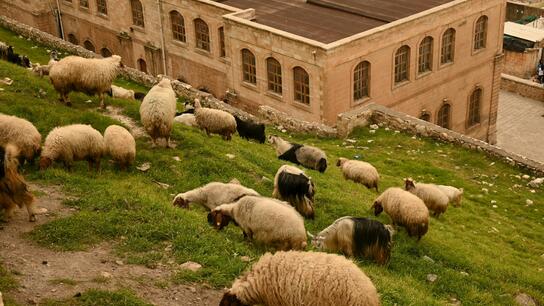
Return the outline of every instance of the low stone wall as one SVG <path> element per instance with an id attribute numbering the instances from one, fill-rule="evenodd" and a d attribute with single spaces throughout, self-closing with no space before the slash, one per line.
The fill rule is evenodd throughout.
<path id="1" fill-rule="evenodd" d="M 520 95 L 525 97 L 544 102 L 544 84 L 539 84 L 534 82 L 530 80 L 523 79 L 518 77 L 506 74 L 501 74 L 501 89 L 503 89 Z"/>
<path id="2" fill-rule="evenodd" d="M 472 138 L 454 131 L 443 128 L 429 122 L 398 112 L 392 110 L 380 105 L 370 104 L 354 112 L 343 113 L 338 116 L 338 126 L 339 136 L 343 137 L 347 137 L 355 127 L 371 124 L 383 124 L 392 129 L 403 131 L 416 135 L 427 137 L 451 143 L 470 149 L 481 151 L 491 156 L 501 158 L 512 165 L 527 169 L 536 174 L 540 175 L 544 174 L 544 164 L 514 153 L 508 152 L 498 146 L 492 145 L 480 140 Z"/>
<path id="3" fill-rule="evenodd" d="M 323 124 L 313 122 L 309 122 L 296 119 L 291 117 L 287 114 L 277 110 L 271 107 L 263 105 L 259 107 L 259 115 L 264 118 L 268 121 L 274 124 L 281 126 L 287 130 L 296 132 L 300 133 L 304 133 L 313 134 L 325 137 L 337 137 L 337 131 L 336 129 Z"/>

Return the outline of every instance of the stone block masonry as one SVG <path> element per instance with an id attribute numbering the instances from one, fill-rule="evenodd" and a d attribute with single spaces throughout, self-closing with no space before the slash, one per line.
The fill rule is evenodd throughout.
<path id="1" fill-rule="evenodd" d="M 540 101 L 544 103 L 544 84 L 539 84 L 529 80 L 524 79 L 514 76 L 506 74 L 502 74 L 501 87 L 503 89 L 520 95 L 534 100 Z"/>

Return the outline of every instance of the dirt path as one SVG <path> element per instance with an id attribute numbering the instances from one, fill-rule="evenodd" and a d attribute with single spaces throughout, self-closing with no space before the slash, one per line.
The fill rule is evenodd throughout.
<path id="1" fill-rule="evenodd" d="M 135 121 L 131 118 L 122 114 L 123 109 L 118 107 L 111 106 L 107 106 L 106 110 L 103 114 L 120 122 L 126 126 L 134 137 L 135 138 L 147 137 L 147 134 L 143 128 Z"/>
<path id="2" fill-rule="evenodd" d="M 59 252 L 37 246 L 27 239 L 22 238 L 24 234 L 29 232 L 37 225 L 46 223 L 56 218 L 71 214 L 75 210 L 62 205 L 63 195 L 58 187 L 49 187 L 32 184 L 30 188 L 46 193 L 37 199 L 38 209 L 43 210 L 36 223 L 28 223 L 26 211 L 19 210 L 8 224 L 0 224 L 0 259 L 7 270 L 13 272 L 21 287 L 6 293 L 22 305 L 36 304 L 45 299 L 61 299 L 68 298 L 92 288 L 110 290 L 128 288 L 145 301 L 158 305 L 218 305 L 222 294 L 222 290 L 211 290 L 197 286 L 179 285 L 172 285 L 169 281 L 172 272 L 166 267 L 151 269 L 142 266 L 122 264 L 111 252 L 111 248 L 105 243 L 83 252 Z M 165 290 L 156 286 L 158 282 L 170 284 Z"/>

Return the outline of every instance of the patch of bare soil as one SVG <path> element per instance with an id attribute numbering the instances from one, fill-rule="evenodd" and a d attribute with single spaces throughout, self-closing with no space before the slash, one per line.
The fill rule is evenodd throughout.
<path id="1" fill-rule="evenodd" d="M 24 238 L 24 234 L 30 232 L 35 226 L 49 222 L 54 219 L 71 214 L 75 210 L 62 205 L 62 201 L 65 197 L 61 192 L 59 187 L 43 186 L 31 184 L 31 189 L 39 191 L 46 194 L 36 198 L 39 212 L 38 221 L 34 223 L 28 222 L 26 211 L 19 209 L 10 222 L 0 226 L 0 259 L 7 270 L 12 272 L 19 283 L 20 287 L 7 293 L 19 303 L 23 305 L 39 304 L 42 299 L 65 299 L 90 289 L 114 290 L 128 288 L 145 301 L 158 305 L 218 305 L 223 291 L 208 289 L 198 286 L 174 285 L 169 282 L 172 272 L 167 267 L 161 266 L 156 269 L 151 269 L 141 266 L 124 264 L 111 253 L 111 248 L 108 244 L 104 243 L 82 252 L 61 252 L 43 248 Z M 159 288 L 157 284 L 166 284 L 166 288 Z"/>
<path id="2" fill-rule="evenodd" d="M 131 118 L 122 114 L 123 109 L 118 107 L 110 106 L 106 106 L 106 110 L 103 114 L 120 122 L 128 128 L 130 133 L 135 137 L 133 138 L 147 137 L 147 134 L 143 128 L 135 121 Z"/>

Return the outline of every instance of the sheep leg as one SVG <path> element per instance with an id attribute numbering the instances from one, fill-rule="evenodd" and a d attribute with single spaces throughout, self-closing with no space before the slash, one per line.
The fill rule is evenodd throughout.
<path id="1" fill-rule="evenodd" d="M 211 135 L 208 129 L 206 128 L 205 127 L 205 131 L 208 137 L 212 136 Z"/>
<path id="2" fill-rule="evenodd" d="M 35 214 L 35 206 L 34 202 L 31 203 L 26 205 L 27 210 L 29 217 L 29 222 L 36 222 L 37 220 Z"/>
<path id="3" fill-rule="evenodd" d="M 100 162 L 101 164 L 100 158 L 96 158 L 94 161 L 95 166 L 95 170 L 98 172 L 100 172 Z"/>
<path id="4" fill-rule="evenodd" d="M 170 137 L 166 137 L 166 147 L 169 148 L 173 148 L 170 142 Z"/>
<path id="5" fill-rule="evenodd" d="M 66 170 L 71 171 L 72 165 L 70 161 L 63 161 L 63 164 Z"/>
<path id="6" fill-rule="evenodd" d="M 100 102 L 100 108 L 104 109 L 106 108 L 105 105 L 105 101 L 104 94 L 102 93 L 99 94 Z"/>

